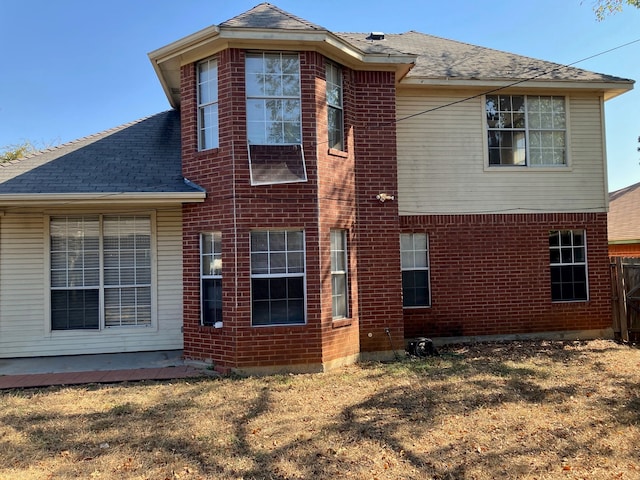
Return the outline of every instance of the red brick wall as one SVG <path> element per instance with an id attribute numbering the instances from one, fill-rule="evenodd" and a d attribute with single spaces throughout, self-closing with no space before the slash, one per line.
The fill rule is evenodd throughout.
<path id="1" fill-rule="evenodd" d="M 221 371 L 230 368 L 271 367 L 282 365 L 315 365 L 358 353 L 357 293 L 352 295 L 352 320 L 345 322 L 332 322 L 329 241 L 329 228 L 346 228 L 354 235 L 354 148 L 347 155 L 331 155 L 319 144 L 326 135 L 326 109 L 324 93 L 324 59 L 315 52 L 301 52 L 302 121 L 303 142 L 308 182 L 251 187 L 246 137 L 244 70 L 244 51 L 230 48 L 218 54 L 219 88 L 220 148 L 202 152 L 197 152 L 195 65 L 185 65 L 182 70 L 183 173 L 185 177 L 204 187 L 208 193 L 205 203 L 184 206 L 184 353 L 188 358 L 211 359 Z M 307 324 L 298 326 L 251 327 L 250 231 L 257 229 L 301 229 L 305 231 L 306 249 Z M 222 231 L 223 289 L 223 329 L 200 326 L 199 271 L 199 234 L 204 231 Z M 356 261 L 354 255 L 351 259 L 355 268 Z"/>
<path id="2" fill-rule="evenodd" d="M 354 113 L 357 104 L 354 89 L 354 74 L 350 69 L 343 68 L 343 101 L 345 144 L 345 151 L 336 151 L 328 148 L 328 137 L 325 70 L 325 59 L 318 56 L 316 63 L 318 67 L 316 85 L 318 180 L 320 251 L 325 253 L 320 258 L 321 267 L 323 326 L 322 332 L 323 362 L 329 362 L 345 356 L 356 355 L 359 351 L 359 313 L 357 264 L 358 248 L 355 228 L 356 222 L 355 172 Z M 349 264 L 349 315 L 347 319 L 333 321 L 332 316 L 331 287 L 331 266 L 330 257 L 326 255 L 330 250 L 330 231 L 334 228 L 347 230 L 347 248 Z"/>
<path id="3" fill-rule="evenodd" d="M 609 264 L 607 246 L 607 222 L 605 213 L 587 214 L 458 215 L 401 217 L 402 232 L 425 232 L 429 235 L 432 302 L 431 308 L 408 309 L 404 310 L 405 332 L 407 338 L 418 336 L 472 336 L 580 330 L 603 329 L 611 326 L 611 305 Z M 586 229 L 590 299 L 586 302 L 557 303 L 551 301 L 548 235 L 550 230 L 559 229 Z"/>
<path id="4" fill-rule="evenodd" d="M 390 340 L 384 330 L 389 329 L 393 347 L 401 346 L 404 337 L 402 313 L 398 207 L 396 200 L 383 203 L 376 199 L 377 194 L 382 193 L 397 196 L 397 171 L 395 89 L 395 77 L 393 72 L 355 72 L 355 94 L 357 101 L 355 116 L 354 136 L 356 155 L 356 188 L 357 218 L 356 235 L 358 246 L 358 273 L 360 284 L 359 300 L 360 304 L 360 349 L 365 352 L 387 351 L 391 350 Z"/>
<path id="5" fill-rule="evenodd" d="M 634 257 L 640 257 L 640 243 L 635 243 L 633 244 L 609 244 L 609 256 Z"/>

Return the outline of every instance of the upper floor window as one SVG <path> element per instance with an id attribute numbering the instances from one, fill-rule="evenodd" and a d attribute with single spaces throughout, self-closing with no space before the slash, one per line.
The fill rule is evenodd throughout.
<path id="1" fill-rule="evenodd" d="M 263 53 L 247 53 L 246 58 L 246 95 L 247 135 L 252 184 L 288 183 L 306 181 L 306 171 L 302 146 L 301 109 L 300 65 L 298 53 Z"/>
<path id="2" fill-rule="evenodd" d="M 326 94 L 328 114 L 328 134 L 329 148 L 340 150 L 344 150 L 343 101 L 342 68 L 332 63 L 327 63 L 326 76 Z"/>
<path id="3" fill-rule="evenodd" d="M 489 166 L 567 166 L 566 137 L 566 115 L 565 98 L 556 96 L 492 95 L 487 95 L 485 104 L 488 135 Z"/>
<path id="4" fill-rule="evenodd" d="M 218 93 L 218 71 L 216 59 L 208 59 L 198 64 L 197 68 L 198 70 L 197 78 L 198 86 L 198 136 L 199 150 L 205 150 L 215 148 L 219 146 Z"/>

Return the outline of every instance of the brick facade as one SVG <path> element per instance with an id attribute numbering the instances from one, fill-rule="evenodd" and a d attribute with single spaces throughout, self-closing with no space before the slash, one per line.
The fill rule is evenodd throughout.
<path id="1" fill-rule="evenodd" d="M 640 243 L 629 243 L 627 244 L 609 244 L 609 256 L 628 257 L 640 257 Z"/>
<path id="2" fill-rule="evenodd" d="M 189 358 L 212 361 L 218 370 L 269 371 L 316 371 L 364 357 L 383 358 L 403 347 L 404 339 L 417 336 L 471 336 L 602 329 L 610 327 L 606 214 L 465 215 L 400 217 L 396 200 L 379 201 L 378 194 L 397 196 L 396 106 L 395 73 L 343 69 L 345 151 L 328 149 L 328 136 L 325 71 L 327 59 L 317 52 L 300 52 L 303 145 L 307 182 L 251 186 L 245 111 L 244 50 L 229 48 L 217 54 L 219 82 L 219 148 L 199 152 L 197 146 L 196 64 L 183 65 L 181 72 L 182 151 L 184 176 L 207 190 L 205 203 L 184 205 L 184 355 Z M 250 232 L 264 230 L 300 229 L 305 231 L 306 255 L 306 325 L 252 327 L 251 316 Z M 548 234 L 553 229 L 586 229 L 588 245 L 589 302 L 551 303 Z M 400 232 L 424 232 L 429 235 L 432 307 L 403 310 L 399 243 Z M 223 290 L 223 328 L 200 326 L 200 232 L 222 232 Z M 349 259 L 349 318 L 332 320 L 330 233 L 335 227 L 347 231 Z"/>
<path id="3" fill-rule="evenodd" d="M 431 308 L 405 309 L 405 336 L 410 337 L 420 336 L 447 337 L 520 334 L 525 333 L 594 330 L 610 328 L 611 324 L 611 307 L 606 213 L 587 214 L 458 215 L 403 217 L 401 223 L 403 232 L 424 232 L 428 234 L 430 249 L 430 270 L 432 290 L 432 304 Z M 551 302 L 549 251 L 549 230 L 582 229 L 586 230 L 589 292 L 589 300 L 585 302 Z"/>
<path id="4" fill-rule="evenodd" d="M 372 198 L 381 190 L 396 192 L 395 127 L 389 123 L 375 145 L 363 134 L 358 137 L 358 124 L 369 121 L 373 110 L 387 123 L 395 117 L 395 94 L 393 73 L 362 79 L 354 72 L 344 69 L 345 151 L 331 151 L 327 145 L 327 110 L 325 98 L 325 58 L 316 52 L 300 52 L 303 145 L 308 181 L 300 183 L 251 186 L 246 134 L 244 71 L 244 50 L 228 49 L 218 54 L 219 88 L 219 148 L 198 153 L 196 123 L 197 105 L 195 64 L 183 65 L 181 86 L 183 134 L 183 175 L 208 191 L 206 202 L 184 206 L 184 353 L 189 358 L 210 360 L 220 369 L 260 370 L 284 366 L 291 370 L 313 370 L 355 359 L 361 350 L 360 340 L 361 274 L 377 276 L 367 264 L 377 265 L 379 257 L 390 257 L 385 263 L 399 265 L 397 242 L 386 235 L 399 231 L 396 204 L 383 206 Z M 306 303 L 307 321 L 305 325 L 251 327 L 250 231 L 260 229 L 303 229 L 306 242 Z M 199 234 L 210 231 L 222 231 L 223 291 L 223 329 L 200 326 Z M 350 318 L 333 321 L 331 305 L 330 231 L 333 227 L 348 231 Z M 388 307 L 380 309 L 381 321 L 376 314 L 368 316 L 368 330 L 374 330 L 376 343 L 366 348 L 388 350 L 387 344 L 380 341 L 384 328 L 391 327 L 397 342 L 402 341 L 399 279 L 386 277 L 380 285 L 394 297 L 394 324 L 389 323 Z M 381 186 L 371 181 L 365 170 L 356 171 L 356 157 L 360 148 L 364 153 L 364 168 L 375 169 L 388 174 Z M 369 242 L 378 221 L 383 225 L 381 239 L 361 252 L 362 241 Z M 367 307 L 387 300 L 365 291 Z M 367 192 L 366 207 L 358 211 L 359 191 Z M 374 247 L 379 251 L 376 261 L 368 260 Z M 382 220 L 377 210 L 386 212 Z"/>

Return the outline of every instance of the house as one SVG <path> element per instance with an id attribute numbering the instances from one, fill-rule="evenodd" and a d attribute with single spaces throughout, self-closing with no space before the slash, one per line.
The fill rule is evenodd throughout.
<path id="1" fill-rule="evenodd" d="M 609 256 L 630 257 L 640 257 L 640 213 L 637 206 L 640 205 L 640 182 L 615 191 L 609 194 L 608 234 L 609 248 Z"/>
<path id="2" fill-rule="evenodd" d="M 0 167 L 0 357 L 13 357 L 183 348 L 185 357 L 212 362 L 222 372 L 319 371 L 362 359 L 389 358 L 409 338 L 424 336 L 447 338 L 512 338 L 529 335 L 584 337 L 611 335 L 604 116 L 604 101 L 632 89 L 632 81 L 421 34 L 335 33 L 266 3 L 149 53 L 172 110 Z"/>

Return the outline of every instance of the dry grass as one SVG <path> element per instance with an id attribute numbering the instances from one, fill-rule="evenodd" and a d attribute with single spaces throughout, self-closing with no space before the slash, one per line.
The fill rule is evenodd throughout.
<path id="1" fill-rule="evenodd" d="M 606 341 L 583 342 L 534 342 L 498 343 L 448 347 L 436 358 L 354 366 L 326 374 L 236 379 L 232 378 L 15 391 L 0 392 L 0 479 L 96 478 L 111 479 L 451 479 L 627 479 L 640 478 L 640 351 Z"/>

